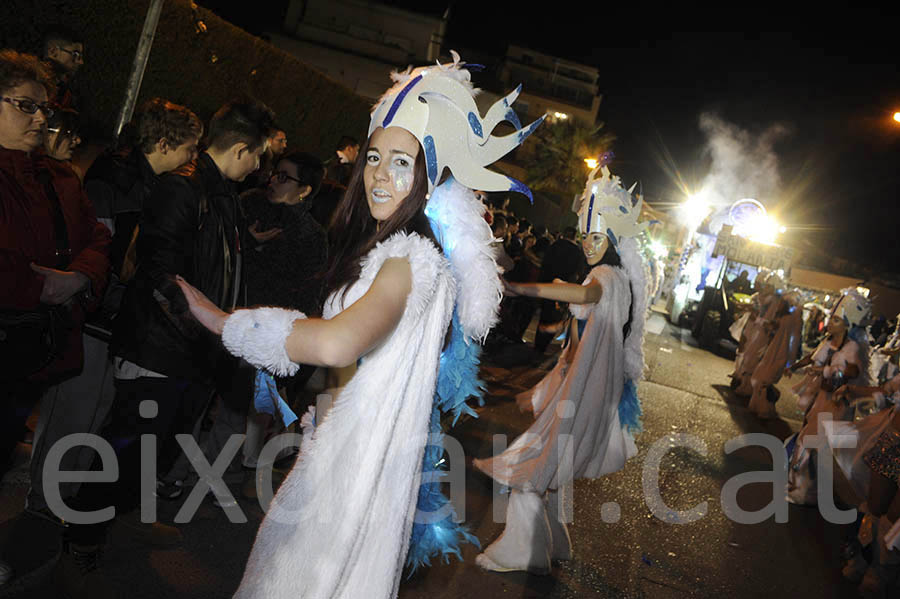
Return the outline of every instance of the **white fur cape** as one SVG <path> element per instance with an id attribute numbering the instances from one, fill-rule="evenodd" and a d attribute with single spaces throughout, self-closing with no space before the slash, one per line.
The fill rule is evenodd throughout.
<path id="1" fill-rule="evenodd" d="M 259 530 L 241 585 L 235 595 L 237 599 L 393 598 L 397 593 L 413 521 L 442 343 L 451 318 L 456 287 L 447 262 L 431 242 L 414 234 L 399 234 L 378 245 L 363 260 L 361 278 L 348 291 L 343 306 L 349 306 L 366 292 L 386 258 L 408 257 L 414 278 L 403 317 L 390 336 L 363 358 L 356 373 L 310 439 L 305 440 L 298 463 L 281 486 Z M 334 300 L 326 305 L 326 318 L 341 309 Z"/>

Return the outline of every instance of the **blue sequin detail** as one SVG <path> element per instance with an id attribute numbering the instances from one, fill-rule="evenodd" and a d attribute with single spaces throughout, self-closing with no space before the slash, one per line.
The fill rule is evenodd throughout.
<path id="1" fill-rule="evenodd" d="M 510 108 L 507 112 L 505 117 L 507 121 L 513 125 L 517 129 L 521 129 L 522 127 L 521 123 L 515 111 Z"/>
<path id="2" fill-rule="evenodd" d="M 409 82 L 398 94 L 382 123 L 382 127 L 388 127 L 406 96 L 413 87 L 422 79 L 422 75 L 418 75 Z"/>
<path id="3" fill-rule="evenodd" d="M 521 193 L 527 197 L 533 205 L 533 198 L 531 190 L 523 183 L 517 180 L 510 177 L 507 177 L 511 184 L 509 190 L 510 191 L 515 191 Z"/>
<path id="4" fill-rule="evenodd" d="M 592 193 L 590 197 L 588 215 L 587 214 L 586 232 L 590 232 L 592 224 L 593 210 L 594 203 L 595 199 L 595 195 Z"/>
<path id="5" fill-rule="evenodd" d="M 587 319 L 576 319 L 576 321 L 578 329 L 579 338 L 582 338 L 586 327 L 587 321 Z"/>
<path id="6" fill-rule="evenodd" d="M 468 119 L 470 126 L 472 130 L 478 137 L 483 138 L 483 131 L 481 123 L 479 119 L 473 112 L 468 112 Z"/>
<path id="7" fill-rule="evenodd" d="M 433 185 L 436 183 L 436 179 L 438 175 L 437 170 L 437 159 L 434 141 L 432 136 L 426 136 L 423 141 L 423 146 L 425 151 L 427 172 L 429 179 Z"/>
<path id="8" fill-rule="evenodd" d="M 614 247 L 617 247 L 617 239 L 614 234 L 610 228 L 607 228 L 607 235 L 610 240 L 613 244 Z"/>
<path id="9" fill-rule="evenodd" d="M 623 214 L 628 214 L 628 209 L 625 207 L 620 205 L 619 208 L 620 212 L 625 213 Z"/>
<path id="10" fill-rule="evenodd" d="M 518 134 L 518 141 L 520 145 L 527 137 L 531 135 L 534 131 L 544 120 L 545 116 L 538 119 L 528 127 L 519 131 Z"/>

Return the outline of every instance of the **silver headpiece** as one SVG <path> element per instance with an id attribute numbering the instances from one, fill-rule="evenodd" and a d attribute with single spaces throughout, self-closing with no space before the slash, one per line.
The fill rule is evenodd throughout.
<path id="1" fill-rule="evenodd" d="M 487 191 L 517 191 L 531 198 L 531 192 L 523 183 L 485 168 L 511 151 L 525 140 L 543 120 L 544 116 L 523 128 L 511 106 L 521 90 L 521 86 L 494 104 L 482 119 L 474 99 L 477 90 L 472 86 L 470 74 L 456 52 L 451 51 L 454 63 L 409 69 L 402 73 L 392 72 L 392 79 L 397 83 L 385 93 L 373 109 L 368 136 L 378 127 L 398 126 L 408 131 L 420 142 L 425 154 L 429 191 L 433 190 L 445 168 L 449 168 L 456 180 L 469 188 Z M 494 129 L 502 121 L 510 122 L 517 129 L 514 133 L 500 137 L 491 135 Z"/>

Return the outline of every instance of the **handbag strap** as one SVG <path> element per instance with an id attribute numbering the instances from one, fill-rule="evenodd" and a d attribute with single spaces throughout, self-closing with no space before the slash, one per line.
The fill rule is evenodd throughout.
<path id="1" fill-rule="evenodd" d="M 69 242 L 67 227 L 59 198 L 52 183 L 52 174 L 47 170 L 42 168 L 37 171 L 37 178 L 43 188 L 53 210 L 54 230 L 54 238 L 56 246 L 57 269 L 64 270 L 69 266 L 72 256 L 72 251 Z"/>

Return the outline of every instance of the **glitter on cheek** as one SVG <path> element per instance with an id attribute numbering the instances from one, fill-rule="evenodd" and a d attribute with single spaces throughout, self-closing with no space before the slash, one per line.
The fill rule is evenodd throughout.
<path id="1" fill-rule="evenodd" d="M 413 181 L 414 176 L 413 169 L 408 166 L 404 167 L 396 164 L 390 164 L 388 171 L 394 187 L 398 192 L 407 193 L 410 191 Z"/>

